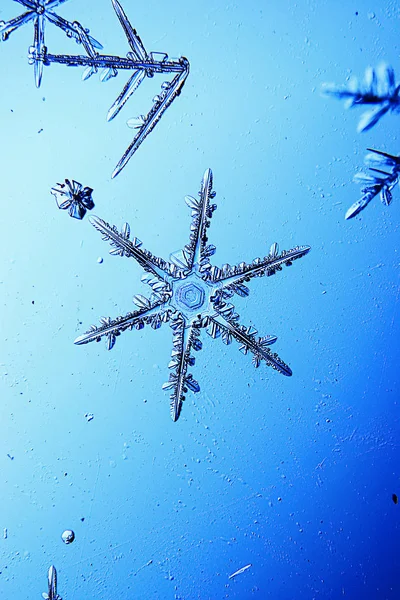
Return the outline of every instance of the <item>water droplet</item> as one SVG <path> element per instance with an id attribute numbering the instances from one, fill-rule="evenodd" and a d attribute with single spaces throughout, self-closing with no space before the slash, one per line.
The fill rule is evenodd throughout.
<path id="1" fill-rule="evenodd" d="M 62 539 L 65 544 L 69 544 L 73 542 L 75 538 L 75 533 L 71 530 L 65 530 L 62 534 Z"/>
<path id="2" fill-rule="evenodd" d="M 98 264 L 102 264 L 103 263 L 103 259 L 102 257 L 98 257 L 97 262 Z"/>

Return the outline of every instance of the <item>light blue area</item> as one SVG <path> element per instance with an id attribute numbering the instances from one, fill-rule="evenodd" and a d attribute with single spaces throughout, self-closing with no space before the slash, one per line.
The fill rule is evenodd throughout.
<path id="1" fill-rule="evenodd" d="M 106 114 L 127 78 L 123 73 L 109 82 L 81 81 L 82 68 L 44 67 L 42 86 L 37 91 L 26 53 L 34 35 L 29 24 L 0 44 L 2 217 L 0 244 L 0 322 L 2 337 L 0 364 L 0 599 L 33 600 L 47 590 L 47 572 L 52 563 L 58 571 L 58 592 L 64 600 L 163 599 L 314 599 L 394 600 L 399 597 L 399 505 L 393 504 L 392 494 L 400 495 L 399 466 L 399 190 L 388 208 L 375 199 L 358 217 L 346 222 L 343 215 L 361 193 L 352 180 L 369 146 L 400 155 L 399 115 L 388 115 L 368 133 L 355 134 L 361 108 L 345 112 L 341 103 L 320 96 L 322 82 L 344 83 L 349 75 L 362 76 L 368 64 L 391 63 L 400 81 L 398 26 L 400 11 L 395 2 L 340 1 L 218 2 L 149 1 L 141 4 L 125 0 L 124 7 L 147 50 L 188 57 L 192 69 L 182 92 L 121 174 L 111 181 L 111 173 L 134 134 L 125 122 L 146 112 L 163 79 L 146 80 L 115 119 L 107 124 Z M 166 258 L 187 244 L 191 216 L 183 196 L 197 194 L 203 172 L 212 167 L 218 208 L 212 219 L 208 240 L 218 248 L 212 264 L 237 263 L 266 255 L 275 241 L 282 249 L 308 243 L 312 252 L 273 277 L 251 280 L 249 298 L 234 297 L 242 322 L 256 327 L 261 335 L 278 335 L 274 348 L 294 372 L 290 379 L 263 365 L 256 371 L 234 342 L 229 346 L 204 334 L 193 372 L 202 387 L 199 394 L 188 393 L 179 422 L 170 421 L 168 395 L 160 388 L 167 379 L 173 335 L 168 325 L 123 333 L 110 353 L 103 343 L 77 347 L 72 342 L 102 316 L 116 317 L 134 309 L 132 295 L 147 293 L 136 261 L 108 255 L 109 247 L 85 217 L 81 223 L 59 210 L 49 189 L 68 177 L 94 189 L 95 214 L 120 228 L 125 221 L 153 254 Z M 109 53 L 124 55 L 129 49 L 109 0 L 74 0 L 58 6 L 58 15 L 80 21 Z M 46 43 L 54 53 L 80 52 L 79 46 L 48 25 Z M 24 10 L 17 2 L 1 0 L 0 20 L 8 20 Z M 71 528 L 75 541 L 65 546 L 60 535 Z M 251 562 L 252 567 L 230 580 L 228 576 Z"/>

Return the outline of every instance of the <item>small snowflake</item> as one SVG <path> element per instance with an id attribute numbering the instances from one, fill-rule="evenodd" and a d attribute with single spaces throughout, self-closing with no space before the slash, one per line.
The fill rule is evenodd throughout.
<path id="1" fill-rule="evenodd" d="M 195 392 L 200 390 L 199 384 L 187 370 L 196 362 L 191 352 L 202 349 L 200 337 L 201 330 L 205 329 L 212 338 L 220 337 L 225 344 L 229 344 L 234 340 L 240 344 L 240 350 L 246 355 L 249 351 L 253 356 L 253 363 L 256 368 L 262 361 L 284 375 L 291 376 L 291 370 L 279 356 L 268 348 L 278 339 L 272 335 L 256 337 L 257 331 L 254 327 L 241 325 L 234 306 L 228 301 L 235 294 L 245 298 L 249 293 L 246 283 L 254 277 L 270 276 L 309 252 L 310 246 L 297 246 L 291 250 L 279 252 L 277 244 L 272 245 L 268 254 L 263 259 L 257 258 L 250 264 L 242 262 L 235 266 L 227 264 L 220 267 L 212 266 L 209 259 L 216 251 L 215 245 L 209 244 L 207 234 L 216 205 L 209 202 L 216 196 L 212 186 L 212 172 L 208 168 L 203 177 L 198 199 L 187 195 L 186 202 L 193 213 L 189 241 L 181 251 L 171 254 L 169 262 L 154 256 L 147 250 L 143 249 L 141 241 L 135 237 L 130 240 L 130 227 L 125 223 L 121 232 L 98 217 L 90 218 L 91 223 L 113 247 L 110 254 L 134 258 L 145 271 L 142 280 L 153 289 L 149 298 L 139 295 L 133 297 L 138 309 L 116 319 L 102 318 L 100 326 L 92 326 L 89 331 L 75 340 L 78 345 L 100 340 L 104 336 L 109 350 L 113 347 L 117 337 L 125 330 L 142 329 L 146 324 L 157 330 L 164 323 L 169 322 L 173 332 L 173 344 L 172 357 L 168 366 L 171 371 L 168 382 L 162 387 L 170 392 L 170 408 L 173 421 L 178 420 L 187 390 Z"/>
<path id="2" fill-rule="evenodd" d="M 65 183 L 61 184 L 59 183 L 51 189 L 51 193 L 55 196 L 58 207 L 63 210 L 68 210 L 70 216 L 77 219 L 82 220 L 88 210 L 93 209 L 95 205 L 92 199 L 92 195 L 93 189 L 88 187 L 82 188 L 82 185 L 74 180 L 71 181 L 66 178 Z"/>

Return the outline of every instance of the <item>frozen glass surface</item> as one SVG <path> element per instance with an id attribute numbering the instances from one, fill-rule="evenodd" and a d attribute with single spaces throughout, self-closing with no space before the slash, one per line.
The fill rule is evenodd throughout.
<path id="1" fill-rule="evenodd" d="M 399 511 L 399 237 L 400 209 L 398 181 L 400 155 L 398 97 L 399 71 L 398 4 L 309 0 L 247 3 L 84 0 L 46 2 L 2 0 L 0 8 L 2 231 L 0 238 L 0 415 L 3 426 L 0 444 L 0 600 L 173 599 L 398 599 Z M 166 292 L 163 284 L 144 265 L 168 269 L 169 306 L 183 315 L 185 326 L 172 330 L 169 321 L 121 333 L 111 320 L 142 310 Z M 309 248 L 312 252 L 275 276 L 241 280 L 249 268 L 262 274 L 263 260 L 278 265 L 282 249 Z M 185 402 L 177 422 L 169 418 L 169 394 L 162 387 L 168 379 L 170 373 L 184 373 Z M 200 178 L 212 168 L 218 211 L 198 220 Z M 249 348 L 257 329 L 264 337 L 258 346 L 271 360 L 273 344 L 293 377 L 282 377 Z M 181 349 L 201 314 L 208 322 L 195 358 Z M 100 318 L 111 352 L 103 343 L 75 345 Z M 236 311 L 246 326 L 247 344 L 238 352 Z M 335 97 L 352 101 L 349 111 Z M 109 245 L 112 230 L 120 245 Z M 194 351 L 201 338 L 191 336 Z"/>

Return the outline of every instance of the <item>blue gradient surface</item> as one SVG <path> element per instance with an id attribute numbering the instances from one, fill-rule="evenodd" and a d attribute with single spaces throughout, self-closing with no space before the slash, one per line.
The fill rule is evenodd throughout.
<path id="1" fill-rule="evenodd" d="M 47 570 L 53 563 L 58 572 L 58 592 L 64 600 L 164 599 L 395 600 L 400 596 L 398 569 L 400 506 L 393 503 L 392 494 L 399 494 L 399 338 L 399 251 L 400 198 L 397 188 L 390 208 L 374 200 L 363 213 L 346 223 L 344 213 L 361 193 L 352 180 L 369 146 L 399 155 L 399 115 L 389 115 L 367 134 L 356 135 L 358 109 L 345 112 L 341 103 L 320 96 L 322 82 L 344 83 L 349 75 L 362 76 L 366 67 L 383 61 L 392 64 L 400 80 L 398 21 L 400 10 L 396 2 L 290 0 L 240 3 L 124 0 L 124 8 L 147 49 L 189 58 L 191 70 L 184 89 L 120 175 L 111 181 L 111 172 L 133 136 L 125 121 L 147 111 L 163 79 L 146 80 L 112 123 L 106 123 L 106 114 L 126 78 L 123 74 L 103 84 L 97 77 L 81 82 L 82 68 L 45 67 L 41 89 L 36 89 L 27 51 L 33 36 L 31 25 L 24 26 L 0 46 L 1 177 L 0 296 L 1 353 L 0 360 L 0 533 L 0 600 L 33 600 L 47 590 Z M 274 277 L 252 280 L 250 297 L 234 301 L 243 323 L 255 325 L 261 335 L 277 334 L 276 350 L 294 372 L 289 379 L 262 365 L 255 371 L 248 356 L 205 335 L 194 370 L 202 391 L 188 396 L 177 424 L 170 420 L 168 395 L 160 388 L 167 379 L 172 341 L 170 326 L 123 333 L 110 353 L 103 343 L 77 347 L 72 341 L 102 316 L 117 316 L 133 309 L 132 295 L 146 292 L 137 263 L 108 254 L 109 247 L 87 220 L 77 221 L 58 209 L 49 188 L 68 177 L 94 189 L 95 214 L 120 228 L 125 221 L 153 254 L 166 258 L 189 240 L 190 213 L 183 196 L 197 194 L 204 170 L 212 167 L 218 208 L 211 222 L 210 240 L 217 248 L 214 264 L 235 263 L 266 255 L 273 241 L 286 248 L 309 243 L 311 253 Z M 125 37 L 108 0 L 71 0 L 56 9 L 64 18 L 81 22 L 111 55 L 129 52 Z M 49 25 L 46 43 L 53 52 L 80 52 L 75 43 Z M 1 0 L 0 20 L 8 20 L 24 10 L 17 2 Z M 60 536 L 66 528 L 75 531 L 75 542 L 66 546 Z M 231 580 L 228 576 L 251 562 L 251 567 Z"/>

